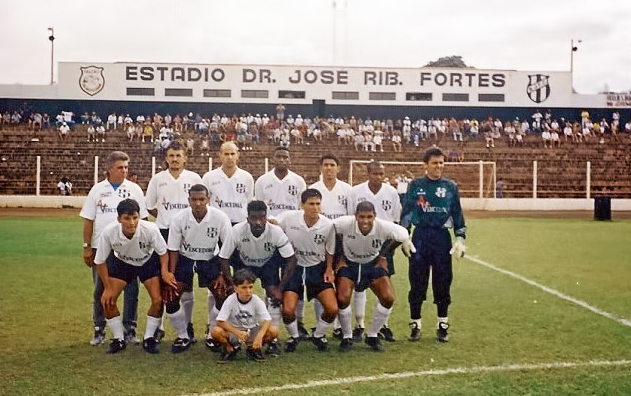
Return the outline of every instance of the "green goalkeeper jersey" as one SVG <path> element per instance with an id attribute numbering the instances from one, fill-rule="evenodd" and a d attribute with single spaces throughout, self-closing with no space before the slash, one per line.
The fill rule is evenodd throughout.
<path id="1" fill-rule="evenodd" d="M 456 236 L 465 237 L 466 228 L 462 211 L 457 184 L 453 181 L 447 178 L 442 177 L 437 180 L 433 180 L 426 177 L 422 177 L 414 180 L 410 185 L 404 200 L 404 205 L 402 217 L 402 223 L 406 226 L 413 223 L 416 227 L 425 228 L 454 228 L 454 233 Z"/>

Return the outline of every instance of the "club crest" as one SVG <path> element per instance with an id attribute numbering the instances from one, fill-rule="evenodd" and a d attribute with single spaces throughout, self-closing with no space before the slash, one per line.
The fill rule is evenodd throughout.
<path id="1" fill-rule="evenodd" d="M 536 74 L 534 75 L 529 75 L 529 82 L 527 86 L 527 93 L 529 97 L 533 102 L 538 103 L 544 102 L 550 95 L 551 89 L 549 83 L 549 75 Z"/>
<path id="2" fill-rule="evenodd" d="M 105 81 L 103 73 L 104 67 L 89 66 L 87 67 L 80 67 L 81 73 L 79 80 L 79 85 L 82 90 L 89 95 L 93 96 L 100 92 L 104 87 Z"/>

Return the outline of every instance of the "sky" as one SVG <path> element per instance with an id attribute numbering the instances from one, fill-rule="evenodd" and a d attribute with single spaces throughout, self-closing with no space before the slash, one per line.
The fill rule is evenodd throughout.
<path id="1" fill-rule="evenodd" d="M 48 27 L 54 27 L 55 82 L 58 62 L 163 62 L 172 63 L 390 67 L 420 67 L 443 56 L 460 55 L 468 65 L 481 69 L 536 71 L 568 71 L 570 67 L 571 39 L 575 41 L 573 84 L 577 93 L 592 94 L 608 89 L 616 92 L 631 91 L 631 1 L 623 0 L 342 0 L 0 0 L 0 84 L 48 84 L 50 80 L 51 49 Z"/>

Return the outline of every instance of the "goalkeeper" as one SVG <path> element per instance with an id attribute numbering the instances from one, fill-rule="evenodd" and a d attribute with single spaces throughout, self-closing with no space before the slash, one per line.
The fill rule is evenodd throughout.
<path id="1" fill-rule="evenodd" d="M 466 229 L 456 182 L 442 176 L 445 158 L 444 152 L 437 148 L 431 148 L 425 152 L 423 159 L 427 167 L 425 176 L 415 179 L 410 185 L 404 200 L 404 207 L 402 217 L 405 227 L 413 224 L 415 228 L 411 238 L 416 250 L 409 259 L 409 273 L 410 291 L 408 297 L 410 307 L 411 327 L 410 341 L 417 341 L 421 334 L 421 304 L 426 300 L 430 273 L 432 268 L 432 288 L 438 316 L 437 337 L 440 342 L 448 342 L 448 307 L 451 302 L 450 287 L 452 280 L 452 255 L 458 258 L 463 257 L 465 253 L 464 239 Z M 452 246 L 449 228 L 453 228 L 456 240 Z"/>

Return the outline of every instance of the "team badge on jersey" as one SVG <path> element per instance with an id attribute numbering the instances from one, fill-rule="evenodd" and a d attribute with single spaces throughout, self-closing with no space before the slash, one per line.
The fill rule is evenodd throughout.
<path id="1" fill-rule="evenodd" d="M 131 196 L 131 192 L 128 189 L 124 188 L 119 188 L 117 191 L 118 196 L 123 199 L 129 198 Z"/>
<path id="2" fill-rule="evenodd" d="M 325 236 L 320 234 L 315 234 L 314 237 L 314 241 L 316 244 L 320 244 L 324 243 L 325 239 Z"/>
<path id="3" fill-rule="evenodd" d="M 218 234 L 218 232 L 217 228 L 213 227 L 208 227 L 207 230 L 207 236 L 210 238 L 216 238 Z"/>
<path id="4" fill-rule="evenodd" d="M 382 200 L 381 204 L 382 208 L 384 211 L 388 211 L 392 209 L 392 202 L 388 200 Z"/>
<path id="5" fill-rule="evenodd" d="M 237 183 L 235 187 L 236 192 L 242 194 L 244 194 L 246 190 L 246 188 L 245 184 L 241 183 Z"/>
<path id="6" fill-rule="evenodd" d="M 190 183 L 184 183 L 183 186 L 184 191 L 188 196 L 189 191 L 192 186 L 192 184 Z"/>
<path id="7" fill-rule="evenodd" d="M 338 195 L 337 197 L 338 201 L 339 204 L 345 207 L 349 206 L 348 205 L 348 200 L 346 196 L 342 195 Z"/>
<path id="8" fill-rule="evenodd" d="M 544 102 L 550 95 L 551 89 L 549 83 L 549 75 L 536 74 L 534 75 L 529 75 L 529 82 L 527 86 L 527 93 L 529 97 L 533 102 L 538 103 Z"/>
<path id="9" fill-rule="evenodd" d="M 298 190 L 296 186 L 292 185 L 289 185 L 288 188 L 288 193 L 293 196 L 296 196 L 298 194 Z"/>
<path id="10" fill-rule="evenodd" d="M 374 249 L 378 249 L 381 248 L 382 244 L 383 244 L 381 240 L 379 239 L 373 239 L 372 242 L 372 246 Z"/>
<path id="11" fill-rule="evenodd" d="M 88 95 L 93 96 L 97 94 L 104 88 L 105 80 L 103 73 L 104 67 L 89 66 L 87 67 L 80 67 L 81 73 L 79 80 L 79 85 L 82 90 Z"/>
<path id="12" fill-rule="evenodd" d="M 139 241 L 139 248 L 141 249 L 145 249 L 147 248 L 147 244 L 144 242 Z"/>
<path id="13" fill-rule="evenodd" d="M 440 198 L 445 198 L 446 196 L 446 189 L 443 187 L 438 187 L 436 190 L 435 195 Z"/>
<path id="14" fill-rule="evenodd" d="M 274 250 L 274 246 L 273 243 L 269 242 L 265 242 L 264 246 L 264 250 L 268 252 L 272 252 Z"/>

